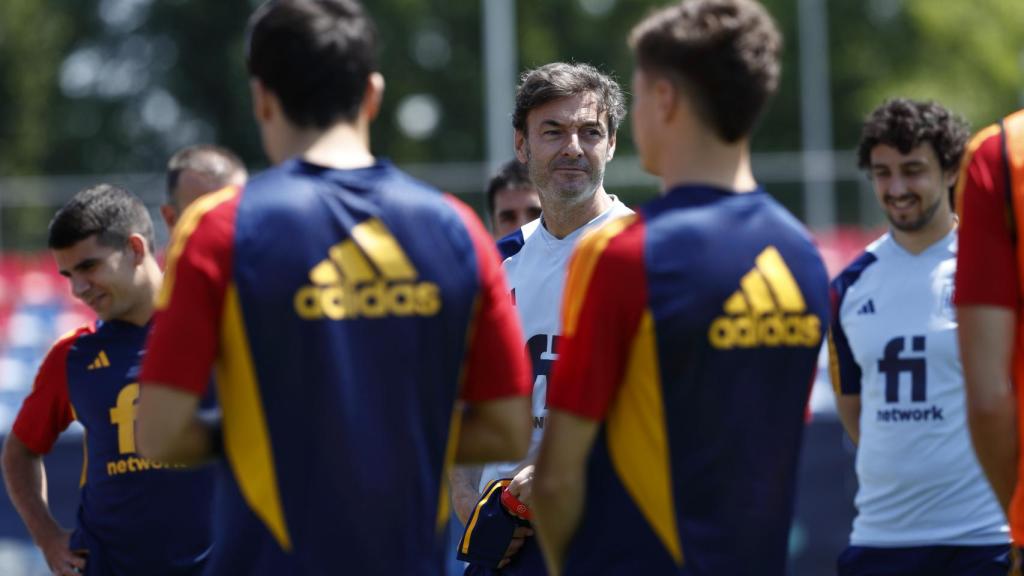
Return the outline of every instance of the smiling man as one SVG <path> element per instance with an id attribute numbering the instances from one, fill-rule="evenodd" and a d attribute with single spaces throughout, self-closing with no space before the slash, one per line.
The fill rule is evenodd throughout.
<path id="1" fill-rule="evenodd" d="M 102 184 L 79 192 L 56 214 L 49 228 L 49 244 L 61 275 L 68 278 L 73 295 L 94 310 L 100 321 L 62 336 L 46 356 L 4 447 L 2 465 L 8 493 L 54 575 L 114 575 L 118 574 L 191 575 L 202 571 L 212 542 L 209 521 L 212 492 L 211 469 L 183 471 L 140 457 L 136 451 L 135 422 L 139 364 L 162 276 L 153 254 L 154 232 L 150 216 L 140 200 L 122 189 Z M 85 427 L 86 460 L 81 483 L 81 498 L 74 532 L 68 532 L 55 521 L 48 510 L 42 457 L 74 419 Z"/>
<path id="2" fill-rule="evenodd" d="M 572 250 L 584 235 L 611 220 L 632 212 L 614 196 L 608 194 L 603 186 L 605 164 L 614 157 L 617 129 L 626 112 L 621 88 L 613 79 L 587 64 L 552 63 L 524 73 L 517 91 L 513 122 L 516 153 L 540 196 L 542 216 L 499 241 L 499 249 L 506 258 L 503 266 L 522 325 L 533 370 L 533 433 L 530 451 L 525 461 L 492 464 L 484 467 L 480 481 L 466 471 L 453 472 L 453 498 L 458 515 L 468 526 L 461 551 L 464 557 L 475 561 L 466 574 L 487 574 L 500 565 L 502 574 L 542 574 L 546 571 L 531 529 L 524 522 L 513 532 L 502 532 L 487 522 L 486 502 L 502 494 L 492 483 L 504 484 L 503 490 L 529 508 L 531 502 L 535 453 L 545 426 L 547 378 L 558 352 L 560 299 Z M 473 549 L 489 541 L 504 551 L 504 560 L 487 563 Z M 486 504 L 470 515 L 482 493 Z M 489 536 L 496 533 L 508 534 L 510 539 Z"/>
<path id="3" fill-rule="evenodd" d="M 839 558 L 839 575 L 994 575 L 1007 573 L 1008 530 L 1004 516 L 972 450 L 966 422 L 963 374 L 957 346 L 957 319 L 951 301 L 956 268 L 957 230 L 949 196 L 969 132 L 965 122 L 937 103 L 897 99 L 884 102 L 866 119 L 858 152 L 860 168 L 867 170 L 879 203 L 891 227 L 832 282 L 833 310 L 830 337 L 831 365 L 839 415 L 852 440 L 858 444 L 856 467 L 860 487 L 855 501 L 858 511 L 848 547 Z"/>

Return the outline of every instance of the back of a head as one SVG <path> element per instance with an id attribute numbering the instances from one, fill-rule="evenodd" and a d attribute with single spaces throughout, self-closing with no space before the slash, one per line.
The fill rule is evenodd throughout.
<path id="1" fill-rule="evenodd" d="M 232 152 L 222 147 L 211 145 L 194 145 L 180 150 L 173 155 L 168 162 L 167 169 L 167 193 L 172 201 L 179 180 L 183 172 L 190 171 L 200 174 L 209 179 L 211 183 L 218 188 L 238 183 L 245 180 L 247 176 L 246 168 L 240 159 Z"/>
<path id="2" fill-rule="evenodd" d="M 76 193 L 55 215 L 49 224 L 48 235 L 48 247 L 57 250 L 69 248 L 95 234 L 98 242 L 105 246 L 122 249 L 132 234 L 140 234 L 146 241 L 148 250 L 153 251 L 155 243 L 153 223 L 148 211 L 142 201 L 130 192 L 109 184 L 99 184 Z"/>
<path id="3" fill-rule="evenodd" d="M 872 112 L 864 121 L 861 138 L 858 148 L 858 166 L 862 169 L 870 168 L 871 161 L 871 150 L 881 144 L 889 145 L 907 155 L 912 149 L 925 142 L 931 143 L 943 171 L 955 170 L 959 165 L 966 144 L 970 136 L 969 126 L 962 118 L 935 101 L 919 101 L 902 98 L 894 98 L 886 101 Z"/>
<path id="4" fill-rule="evenodd" d="M 588 64 L 555 62 L 527 71 L 522 74 L 516 93 L 512 127 L 526 135 L 527 130 L 527 118 L 530 111 L 551 101 L 583 94 L 593 94 L 598 99 L 598 113 L 607 113 L 609 135 L 614 135 L 626 112 L 623 95 L 619 84 L 612 78 Z"/>
<path id="5" fill-rule="evenodd" d="M 270 0 L 257 9 L 250 19 L 248 35 L 248 69 L 250 74 L 277 96 L 289 121 L 297 127 L 324 129 L 337 122 L 351 122 L 356 119 L 366 90 L 369 75 L 377 70 L 375 25 L 356 0 Z"/>
<path id="6" fill-rule="evenodd" d="M 488 215 L 493 218 L 495 209 L 495 197 L 497 193 L 506 190 L 514 190 L 527 188 L 531 188 L 532 186 L 527 166 L 517 160 L 513 159 L 502 166 L 498 172 L 491 179 L 488 185 L 487 192 Z"/>
<path id="7" fill-rule="evenodd" d="M 764 7 L 754 0 L 685 0 L 654 12 L 635 26 L 630 34 L 629 43 L 635 54 L 637 66 L 646 73 L 662 75 L 676 83 L 689 99 L 703 122 L 725 142 L 734 143 L 746 137 L 752 132 L 768 101 L 777 89 L 781 70 L 780 59 L 782 39 L 775 23 Z"/>

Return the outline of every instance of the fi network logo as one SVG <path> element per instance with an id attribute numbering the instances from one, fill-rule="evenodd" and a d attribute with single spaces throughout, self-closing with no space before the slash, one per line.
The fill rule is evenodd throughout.
<path id="1" fill-rule="evenodd" d="M 709 328 L 709 339 L 712 346 L 721 349 L 788 346 L 815 347 L 821 343 L 821 321 L 816 315 L 806 313 L 806 306 L 802 293 L 781 255 L 775 247 L 769 246 L 755 258 L 755 267 L 740 279 L 740 288 L 727 299 L 724 305 L 725 314 L 716 318 Z"/>
<path id="2" fill-rule="evenodd" d="M 440 288 L 433 282 L 418 281 L 418 273 L 398 243 L 384 224 L 375 218 L 356 225 L 351 232 L 351 238 L 329 248 L 327 257 L 309 271 L 310 284 L 301 287 L 294 295 L 294 307 L 299 317 L 309 320 L 327 319 L 338 320 L 395 316 L 434 316 L 441 308 Z"/>

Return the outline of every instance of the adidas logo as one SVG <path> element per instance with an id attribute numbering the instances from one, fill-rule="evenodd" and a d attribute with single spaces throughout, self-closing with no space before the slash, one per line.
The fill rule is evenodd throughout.
<path id="1" fill-rule="evenodd" d="M 440 288 L 434 282 L 418 282 L 418 273 L 398 243 L 381 221 L 375 218 L 356 225 L 351 232 L 351 238 L 333 246 L 328 251 L 328 256 L 309 271 L 310 284 L 302 287 L 294 294 L 294 305 L 297 315 L 306 320 L 332 319 L 379 318 L 389 316 L 434 316 L 441 308 Z"/>
<path id="2" fill-rule="evenodd" d="M 800 289 L 777 249 L 770 245 L 756 257 L 754 268 L 740 279 L 740 288 L 727 299 L 724 305 L 725 314 L 716 318 L 709 328 L 709 339 L 712 346 L 719 349 L 789 346 L 814 347 L 819 345 L 821 336 L 821 321 L 816 315 L 806 313 L 806 306 Z"/>
<path id="3" fill-rule="evenodd" d="M 857 311 L 857 315 L 875 314 L 875 308 L 873 302 L 874 301 L 870 299 Z"/>
<path id="4" fill-rule="evenodd" d="M 107 355 L 106 355 L 105 351 L 101 350 L 91 364 L 88 365 L 87 370 L 91 371 L 97 369 L 106 368 L 110 366 L 110 362 Z"/>

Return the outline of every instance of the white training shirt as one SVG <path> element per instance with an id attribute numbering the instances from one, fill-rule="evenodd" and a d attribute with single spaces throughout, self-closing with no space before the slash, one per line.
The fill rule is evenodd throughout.
<path id="1" fill-rule="evenodd" d="M 555 238 L 542 225 L 542 217 L 523 226 L 515 236 L 506 237 L 499 245 L 504 253 L 513 252 L 506 246 L 522 244 L 520 250 L 504 260 L 503 267 L 520 319 L 533 366 L 534 378 L 532 401 L 533 427 L 529 451 L 526 460 L 519 462 L 492 463 L 484 466 L 479 487 L 481 491 L 491 480 L 513 477 L 524 465 L 534 462 L 542 434 L 546 412 L 546 397 L 547 379 L 552 363 L 557 357 L 557 341 L 560 330 L 562 296 L 568 262 L 577 242 L 584 234 L 601 226 L 612 219 L 631 214 L 631 210 L 612 195 L 612 205 L 600 215 L 562 239 Z"/>
<path id="2" fill-rule="evenodd" d="M 834 367 L 839 369 L 837 388 L 842 393 L 861 395 L 860 437 L 855 466 L 859 482 L 851 544 L 861 546 L 988 545 L 1008 543 L 1009 537 L 1005 517 L 978 463 L 970 441 L 965 412 L 965 396 L 952 297 L 956 260 L 957 235 L 955 230 L 919 254 L 913 256 L 886 234 L 871 244 L 864 253 L 832 282 L 838 301 L 838 318 L 833 320 L 830 342 Z"/>

